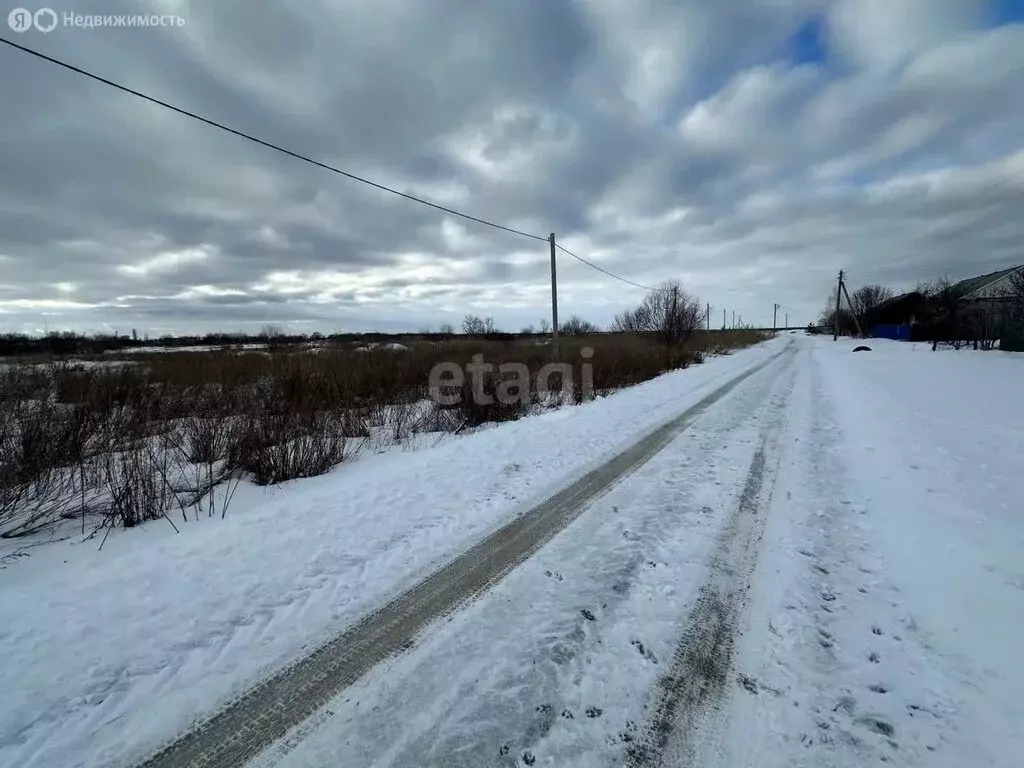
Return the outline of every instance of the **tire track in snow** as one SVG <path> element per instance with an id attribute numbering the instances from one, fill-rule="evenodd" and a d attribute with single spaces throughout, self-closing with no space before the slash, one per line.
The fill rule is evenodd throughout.
<path id="1" fill-rule="evenodd" d="M 286 669 L 260 683 L 193 730 L 184 734 L 143 763 L 141 768 L 222 768 L 241 766 L 316 713 L 336 694 L 357 680 L 380 661 L 410 646 L 422 629 L 488 589 L 578 517 L 588 504 L 648 461 L 687 428 L 710 407 L 791 348 L 787 348 L 731 380 L 692 407 L 542 503 L 501 528 L 428 577 L 345 632 Z"/>
<path id="2" fill-rule="evenodd" d="M 627 768 L 651 768 L 664 765 L 679 766 L 698 765 L 703 742 L 716 738 L 711 721 L 727 688 L 738 626 L 744 613 L 764 526 L 764 517 L 760 512 L 771 493 L 777 473 L 778 439 L 783 430 L 787 392 L 767 424 L 750 466 L 739 502 L 721 535 L 710 564 L 708 578 L 699 588 L 697 598 L 687 617 L 683 634 L 668 671 L 658 682 L 651 709 L 653 713 L 638 741 L 626 749 Z"/>

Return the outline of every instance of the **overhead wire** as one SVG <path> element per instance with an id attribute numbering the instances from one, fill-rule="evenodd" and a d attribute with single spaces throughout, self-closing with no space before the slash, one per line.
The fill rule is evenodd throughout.
<path id="1" fill-rule="evenodd" d="M 549 242 L 549 238 L 484 219 L 393 188 L 312 158 L 188 110 L 119 83 L 54 57 L 4 38 L 0 36 L 0 42 L 20 51 L 105 85 L 246 140 L 368 186 L 455 216 L 519 236 L 538 241 Z M 590 267 L 618 281 L 648 291 L 665 290 L 658 288 L 651 288 L 618 275 L 570 251 L 556 242 L 556 247 L 564 253 Z"/>
<path id="2" fill-rule="evenodd" d="M 548 238 L 503 225 L 465 213 L 395 189 L 301 154 L 211 119 L 151 96 L 30 48 L 0 37 L 0 41 L 14 48 L 101 83 L 172 111 L 278 152 L 380 190 L 471 221 L 527 238 L 547 242 Z"/>
<path id="3" fill-rule="evenodd" d="M 649 291 L 666 291 L 671 289 L 646 286 L 622 277 L 613 273 L 574 253 L 556 242 L 556 248 L 573 258 L 598 271 L 612 278 L 632 286 Z"/>

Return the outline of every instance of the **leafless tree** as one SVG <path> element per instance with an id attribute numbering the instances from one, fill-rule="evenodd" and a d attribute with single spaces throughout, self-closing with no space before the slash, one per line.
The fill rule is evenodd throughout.
<path id="1" fill-rule="evenodd" d="M 482 335 L 496 333 L 497 329 L 495 324 L 493 318 L 489 316 L 485 318 L 471 314 L 467 314 L 463 320 L 462 325 L 463 332 L 468 335 Z"/>
<path id="2" fill-rule="evenodd" d="M 1024 328 L 1024 269 L 1022 269 L 1012 275 L 1010 279 L 1008 288 L 1006 290 L 1006 296 L 1009 301 L 1009 321 L 1019 328 Z"/>
<path id="3" fill-rule="evenodd" d="M 579 336 L 596 333 L 599 329 L 596 325 L 576 315 L 571 315 L 565 322 L 561 324 L 560 332 L 565 335 L 570 336 Z"/>
<path id="4" fill-rule="evenodd" d="M 441 335 L 448 336 L 454 335 L 455 331 L 454 326 L 450 323 L 444 323 L 439 327 L 439 332 Z"/>
<path id="5" fill-rule="evenodd" d="M 539 324 L 539 329 L 541 334 L 549 334 L 551 331 L 551 325 L 550 321 L 546 318 L 542 318 Z"/>
<path id="6" fill-rule="evenodd" d="M 938 342 L 943 338 L 951 343 L 958 350 L 962 345 L 962 326 L 964 307 L 960 296 L 954 289 L 954 285 L 947 278 L 943 277 L 930 284 L 928 295 L 932 304 L 935 315 L 933 350 L 937 348 Z"/>
<path id="7" fill-rule="evenodd" d="M 467 314 L 462 321 L 462 332 L 468 335 L 479 335 L 485 333 L 485 323 L 483 318 L 475 315 Z"/>
<path id="8" fill-rule="evenodd" d="M 616 331 L 635 333 L 650 333 L 665 345 L 675 345 L 686 341 L 702 326 L 704 318 L 704 309 L 700 301 L 686 292 L 679 281 L 667 281 L 648 293 L 641 304 L 616 316 L 613 327 Z"/>
<path id="9" fill-rule="evenodd" d="M 850 297 L 853 310 L 863 322 L 870 322 L 873 315 L 878 309 L 895 297 L 895 293 L 889 288 L 878 285 L 866 285 L 854 290 Z"/>

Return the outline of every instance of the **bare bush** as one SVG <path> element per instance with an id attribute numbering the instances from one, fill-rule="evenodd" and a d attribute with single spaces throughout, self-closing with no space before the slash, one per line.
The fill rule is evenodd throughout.
<path id="1" fill-rule="evenodd" d="M 232 449 L 231 464 L 243 470 L 259 485 L 270 485 L 300 478 L 312 477 L 324 474 L 345 459 L 348 440 L 345 434 L 345 422 L 332 413 L 308 414 L 268 414 L 251 416 L 242 420 L 236 432 Z"/>
<path id="2" fill-rule="evenodd" d="M 118 525 L 127 528 L 164 517 L 168 509 L 174 508 L 179 502 L 167 480 L 167 458 L 158 456 L 143 445 L 132 449 L 108 453 L 103 458 L 102 468 L 106 494 L 105 526 L 113 527 Z"/>
<path id="3" fill-rule="evenodd" d="M 562 324 L 559 330 L 563 334 L 567 336 L 580 336 L 593 334 L 599 331 L 598 327 L 594 324 L 576 315 L 572 315 Z"/>

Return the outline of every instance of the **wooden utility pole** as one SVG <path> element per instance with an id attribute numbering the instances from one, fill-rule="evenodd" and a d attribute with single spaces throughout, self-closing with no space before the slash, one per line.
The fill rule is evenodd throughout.
<path id="1" fill-rule="evenodd" d="M 789 329 L 788 313 L 786 313 L 785 318 L 785 328 L 788 329 Z"/>
<path id="2" fill-rule="evenodd" d="M 711 308 L 708 302 L 706 312 L 706 317 L 707 329 L 709 332 L 711 328 L 710 325 L 710 318 Z"/>
<path id="3" fill-rule="evenodd" d="M 834 337 L 834 341 L 838 341 L 839 331 L 839 325 L 841 305 L 841 299 L 843 287 L 844 271 L 840 270 L 838 277 L 838 282 L 836 296 L 835 314 L 833 319 Z"/>
<path id="4" fill-rule="evenodd" d="M 781 306 L 777 303 L 774 303 L 773 308 L 773 334 L 777 336 L 777 318 L 778 310 Z"/>
<path id="5" fill-rule="evenodd" d="M 556 251 L 556 245 L 555 234 L 551 233 L 549 238 L 550 250 L 551 287 L 552 305 L 552 338 L 555 358 L 559 356 L 559 334 L 558 315 L 557 292 Z"/>
<path id="6" fill-rule="evenodd" d="M 727 312 L 724 308 L 723 311 L 723 324 L 722 329 L 723 331 L 727 329 Z"/>
<path id="7" fill-rule="evenodd" d="M 736 327 L 736 314 L 735 309 L 732 314 L 732 328 L 735 329 Z"/>
<path id="8" fill-rule="evenodd" d="M 864 337 L 863 329 L 860 325 L 858 316 L 845 285 L 845 281 L 841 283 L 842 290 L 847 300 L 848 305 L 856 327 L 857 331 L 859 337 Z"/>

